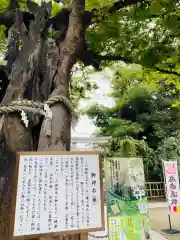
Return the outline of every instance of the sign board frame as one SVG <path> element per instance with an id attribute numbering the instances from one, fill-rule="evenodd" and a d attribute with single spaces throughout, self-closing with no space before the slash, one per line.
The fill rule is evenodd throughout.
<path id="1" fill-rule="evenodd" d="M 10 220 L 10 236 L 11 236 L 13 240 L 17 240 L 28 239 L 44 237 L 56 237 L 60 235 L 68 235 L 84 233 L 99 231 L 103 231 L 105 228 L 104 204 L 104 191 L 103 187 L 102 168 L 102 162 L 100 158 L 101 155 L 99 151 L 66 151 L 62 152 L 17 152 L 16 155 L 16 159 L 15 170 L 13 178 L 14 179 L 13 183 L 12 198 L 12 216 Z M 20 156 L 33 156 L 35 155 L 48 155 L 46 156 L 52 155 L 50 156 L 57 155 L 99 155 L 99 168 L 100 186 L 100 190 L 101 220 L 101 227 L 97 228 L 83 229 L 76 230 L 62 231 L 58 232 L 46 233 L 30 235 L 14 236 L 15 217 L 16 209 L 16 205 L 18 189 L 18 178 L 19 174 Z"/>

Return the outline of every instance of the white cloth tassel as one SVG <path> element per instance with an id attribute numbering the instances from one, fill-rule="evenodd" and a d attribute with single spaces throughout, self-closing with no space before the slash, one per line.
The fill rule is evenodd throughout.
<path id="1" fill-rule="evenodd" d="M 46 114 L 46 118 L 52 119 L 52 112 L 49 106 L 50 105 L 44 104 L 44 110 Z"/>
<path id="2" fill-rule="evenodd" d="M 25 111 L 22 110 L 21 113 L 21 119 L 26 127 L 27 129 L 28 127 L 29 121 L 25 112 Z"/>
<path id="3" fill-rule="evenodd" d="M 44 121 L 44 131 L 45 135 L 50 137 L 52 132 L 52 120 L 50 118 L 46 118 Z"/>
<path id="4" fill-rule="evenodd" d="M 46 103 L 44 106 L 44 110 L 46 114 L 46 116 L 44 124 L 44 132 L 46 136 L 51 136 L 52 130 L 52 112 L 50 108 Z"/>

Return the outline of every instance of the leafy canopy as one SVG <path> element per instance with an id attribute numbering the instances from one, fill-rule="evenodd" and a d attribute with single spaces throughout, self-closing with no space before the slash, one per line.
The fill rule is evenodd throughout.
<path id="1" fill-rule="evenodd" d="M 178 97 L 176 91 L 173 91 L 175 86 L 166 81 L 170 77 L 151 71 L 145 71 L 136 67 L 135 69 L 131 68 L 121 68 L 116 72 L 112 82 L 112 90 L 110 95 L 114 100 L 114 106 L 108 108 L 104 106 L 96 104 L 88 109 L 87 113 L 94 123 L 99 129 L 99 135 L 112 136 L 112 139 L 106 144 L 102 146 L 104 150 L 104 154 L 109 156 L 116 155 L 123 157 L 143 157 L 145 168 L 148 169 L 148 178 L 151 180 L 158 180 L 162 179 L 162 170 L 161 161 L 164 160 L 179 158 L 179 134 L 174 134 L 180 131 L 180 109 L 172 106 Z"/>
<path id="2" fill-rule="evenodd" d="M 130 63 L 136 63 L 148 68 L 152 68 L 159 71 L 176 75 L 180 75 L 179 68 L 179 50 L 180 46 L 179 41 L 179 25 L 180 9 L 179 0 L 125 0 L 85 0 L 85 21 L 87 21 L 86 38 L 87 46 L 92 54 L 88 59 L 85 64 L 93 65 L 95 61 L 98 68 L 99 62 L 107 65 L 109 61 L 118 60 L 124 61 Z M 61 0 L 57 1 L 49 1 L 52 3 L 51 18 L 55 17 L 63 9 L 71 9 L 72 0 Z M 30 0 L 26 2 L 26 0 L 20 0 L 20 5 L 23 11 L 30 11 L 27 4 Z M 2 0 L 1 3 L 2 7 L 0 12 L 4 12 L 11 2 L 8 0 Z M 43 2 L 39 0 L 33 1 L 42 4 Z M 2 34 L 0 34 L 0 38 L 2 39 Z"/>
<path id="3" fill-rule="evenodd" d="M 138 69 L 137 71 L 128 69 L 129 71 L 120 69 L 116 74 L 112 82 L 112 89 L 111 98 L 112 96 L 116 104 L 112 108 L 96 105 L 91 107 L 88 111 L 89 118 L 92 118 L 96 126 L 100 128 L 100 134 L 103 135 L 117 137 L 121 139 L 128 136 L 141 140 L 145 139 L 149 146 L 150 147 L 156 149 L 158 145 L 164 138 L 169 136 L 173 132 L 180 129 L 180 125 L 179 121 L 180 117 L 180 110 L 171 106 L 176 100 L 176 96 L 171 93 L 168 89 L 169 86 L 164 84 L 159 74 L 155 74 L 152 72 L 147 73 Z"/>

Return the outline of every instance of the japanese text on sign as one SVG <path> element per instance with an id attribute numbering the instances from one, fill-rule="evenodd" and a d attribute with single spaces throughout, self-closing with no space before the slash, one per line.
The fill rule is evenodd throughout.
<path id="1" fill-rule="evenodd" d="M 177 161 L 164 161 L 164 171 L 166 183 L 166 189 L 169 206 L 170 211 L 176 211 L 180 205 L 180 196 L 179 181 L 178 174 Z"/>
<path id="2" fill-rule="evenodd" d="M 99 161 L 99 154 L 84 154 L 79 155 L 75 155 L 20 155 L 17 194 L 15 213 L 14 232 L 13 236 L 24 236 L 53 233 L 64 232 L 83 229 L 102 229 L 102 205 L 100 180 Z"/>

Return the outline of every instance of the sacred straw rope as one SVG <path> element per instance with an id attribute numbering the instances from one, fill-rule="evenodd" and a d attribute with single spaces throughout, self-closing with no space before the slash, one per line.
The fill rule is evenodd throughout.
<path id="1" fill-rule="evenodd" d="M 30 100 L 22 100 L 14 101 L 8 105 L 0 105 L 0 114 L 5 114 L 17 111 L 21 111 L 23 110 L 26 112 L 30 112 L 35 114 L 44 115 L 45 115 L 44 106 L 46 104 L 49 106 L 59 102 L 63 103 L 65 105 L 69 112 L 72 116 L 75 115 L 74 109 L 73 108 L 70 102 L 66 97 L 62 96 L 56 96 L 48 99 L 47 101 L 43 102 L 43 103 Z"/>
<path id="2" fill-rule="evenodd" d="M 22 111 L 34 114 L 34 115 L 38 114 L 39 115 L 44 115 L 42 116 L 46 117 L 45 121 L 45 129 L 46 135 L 51 135 L 51 127 L 52 129 L 51 123 L 51 119 L 46 118 L 47 114 L 44 109 L 45 104 L 46 105 L 51 106 L 56 103 L 60 102 L 63 103 L 68 110 L 71 115 L 71 117 L 76 118 L 76 115 L 74 110 L 72 106 L 70 101 L 66 97 L 59 95 L 58 95 L 48 99 L 47 101 L 43 102 L 43 103 L 30 100 L 22 100 L 14 101 L 8 105 L 0 105 L 0 115 L 3 115 L 3 117 L 0 119 L 3 119 L 4 115 L 10 113 L 17 112 L 17 111 L 21 112 Z M 0 121 L 3 122 L 0 124 L 3 124 L 4 120 Z M 1 127 L 0 127 L 1 130 L 3 128 Z"/>

